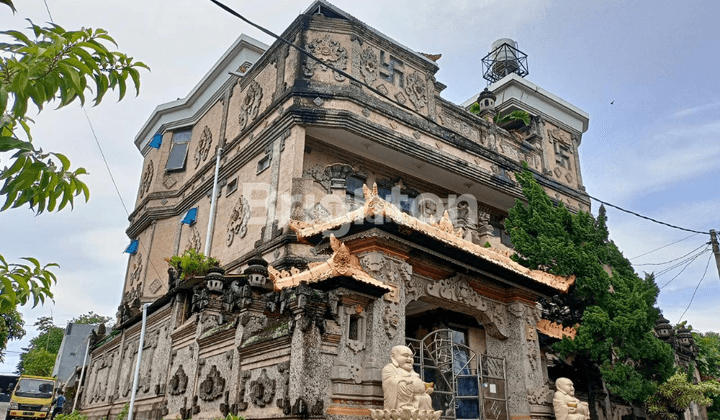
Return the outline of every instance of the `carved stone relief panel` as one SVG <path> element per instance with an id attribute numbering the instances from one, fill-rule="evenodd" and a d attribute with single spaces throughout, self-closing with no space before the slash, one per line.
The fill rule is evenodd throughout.
<path id="1" fill-rule="evenodd" d="M 148 164 L 142 176 L 141 184 L 140 189 L 140 197 L 143 197 L 150 189 L 154 173 L 154 165 L 152 159 Z"/>
<path id="2" fill-rule="evenodd" d="M 139 282 L 143 267 L 142 260 L 142 253 L 138 253 L 133 256 L 133 262 L 132 271 L 129 278 L 129 284 L 133 286 L 137 280 Z"/>
<path id="3" fill-rule="evenodd" d="M 477 318 L 480 323 L 484 326 L 489 334 L 495 337 L 503 339 L 509 337 L 508 329 L 507 308 L 502 304 L 485 300 L 470 286 L 463 276 L 459 274 L 451 278 L 435 281 L 424 281 L 425 285 L 424 290 L 417 298 L 425 296 L 430 300 L 440 299 L 458 304 L 457 311 L 469 314 Z"/>
<path id="4" fill-rule="evenodd" d="M 412 103 L 416 110 L 419 110 L 427 105 L 427 87 L 423 75 L 417 72 L 412 72 L 414 73 L 406 75 L 406 79 L 405 92 Z"/>
<path id="5" fill-rule="evenodd" d="M 438 116 L 440 122 L 443 126 L 452 130 L 474 141 L 474 142 L 484 144 L 484 141 L 480 140 L 479 131 L 468 124 L 457 119 L 445 113 L 443 113 Z"/>
<path id="6" fill-rule="evenodd" d="M 278 372 L 280 375 L 280 384 L 283 388 L 282 395 L 278 389 L 278 398 L 276 399 L 276 403 L 277 407 L 283 409 L 284 414 L 289 414 L 291 408 L 289 396 L 290 362 L 286 361 L 278 364 L 277 366 Z"/>
<path id="7" fill-rule="evenodd" d="M 169 382 L 169 391 L 170 395 L 177 395 L 184 394 L 186 390 L 188 381 L 188 377 L 184 370 L 182 365 L 179 366 L 175 373 L 172 377 Z"/>
<path id="8" fill-rule="evenodd" d="M 258 116 L 260 106 L 263 95 L 263 89 L 257 81 L 252 81 L 248 87 L 247 91 L 242 103 L 239 119 L 241 130 L 246 128 L 247 125 Z"/>
<path id="9" fill-rule="evenodd" d="M 199 385 L 198 396 L 205 401 L 212 401 L 222 396 L 225 386 L 225 379 L 221 377 L 220 373 L 216 366 L 217 365 L 212 365 L 210 371 L 204 380 Z"/>
<path id="10" fill-rule="evenodd" d="M 379 74 L 379 61 L 377 56 L 373 51 L 372 47 L 368 46 L 354 60 L 354 62 L 358 63 L 360 72 L 367 84 L 372 86 L 377 79 Z"/>
<path id="11" fill-rule="evenodd" d="M 195 155 L 194 154 L 195 168 L 196 168 L 203 162 L 205 162 L 208 156 L 212 143 L 212 135 L 211 131 L 208 126 L 205 126 L 202 133 L 196 148 Z"/>
<path id="12" fill-rule="evenodd" d="M 250 397 L 255 405 L 259 407 L 265 407 L 265 405 L 270 404 L 275 394 L 276 383 L 275 380 L 268 377 L 266 369 L 263 368 L 258 378 L 250 383 Z"/>
<path id="13" fill-rule="evenodd" d="M 201 249 L 201 239 L 200 234 L 196 226 L 192 226 L 191 229 L 190 236 L 187 243 L 186 249 L 193 249 L 199 252 Z"/>
<path id="14" fill-rule="evenodd" d="M 324 62 L 320 63 L 313 59 L 305 58 L 303 69 L 304 75 L 310 78 L 314 76 L 315 72 L 318 68 L 322 71 L 326 71 L 330 68 L 326 64 L 343 71 L 347 70 L 348 55 L 346 49 L 337 41 L 332 39 L 328 33 L 323 37 L 314 39 L 307 44 L 306 49 L 316 57 Z M 344 81 L 346 78 L 337 72 L 332 72 L 336 81 Z"/>
<path id="15" fill-rule="evenodd" d="M 555 167 L 553 170 L 554 175 L 559 179 L 563 179 L 569 183 L 573 182 L 573 176 L 574 170 L 572 164 L 574 160 L 573 155 L 572 138 L 570 134 L 559 128 L 555 128 L 548 131 L 550 138 L 552 142 L 555 155 Z"/>
<path id="16" fill-rule="evenodd" d="M 236 235 L 243 239 L 247 233 L 247 224 L 251 214 L 250 206 L 248 200 L 243 196 L 239 196 L 230 214 L 227 227 L 227 238 L 226 242 L 227 246 L 231 246 Z"/>

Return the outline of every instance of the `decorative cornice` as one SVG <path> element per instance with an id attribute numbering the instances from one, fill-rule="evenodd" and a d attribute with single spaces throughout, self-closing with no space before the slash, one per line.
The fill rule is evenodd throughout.
<path id="1" fill-rule="evenodd" d="M 574 339 L 577 333 L 575 329 L 571 327 L 564 327 L 560 324 L 555 323 L 544 319 L 538 321 L 536 326 L 539 332 L 554 338 L 561 339 L 565 337 L 569 337 L 570 339 Z"/>
<path id="2" fill-rule="evenodd" d="M 327 261 L 319 263 L 311 263 L 308 270 L 303 271 L 293 268 L 289 271 L 277 271 L 272 267 L 268 267 L 270 275 L 270 280 L 273 282 L 275 290 L 281 290 L 291 288 L 303 283 L 311 284 L 320 282 L 335 277 L 349 277 L 364 284 L 376 287 L 387 292 L 393 291 L 392 287 L 382 282 L 375 279 L 368 274 L 361 268 L 358 257 L 350 253 L 344 243 L 343 243 L 331 234 L 330 241 L 334 253 Z"/>
<path id="3" fill-rule="evenodd" d="M 294 231 L 301 242 L 307 242 L 307 238 L 338 228 L 346 224 L 358 222 L 371 218 L 381 218 L 387 223 L 388 221 L 431 237 L 445 244 L 466 252 L 525 277 L 565 293 L 574 282 L 575 276 L 569 278 L 558 276 L 538 270 L 532 270 L 513 261 L 507 253 L 499 250 L 486 248 L 463 239 L 455 229 L 446 212 L 440 222 L 429 224 L 401 211 L 394 205 L 386 201 L 379 196 L 376 184 L 371 191 L 366 185 L 363 186 L 365 201 L 364 206 L 330 221 L 317 223 L 310 223 L 293 220 L 289 221 L 289 227 Z"/>

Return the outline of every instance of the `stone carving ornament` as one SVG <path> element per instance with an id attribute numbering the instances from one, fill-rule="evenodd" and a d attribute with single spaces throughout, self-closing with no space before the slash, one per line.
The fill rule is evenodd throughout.
<path id="1" fill-rule="evenodd" d="M 276 383 L 275 380 L 268 377 L 266 369 L 263 368 L 258 378 L 250 383 L 250 396 L 253 402 L 256 406 L 263 407 L 271 402 L 275 394 Z"/>
<path id="2" fill-rule="evenodd" d="M 212 144 L 212 135 L 211 131 L 208 126 L 205 126 L 202 133 L 197 146 L 194 157 L 195 165 L 196 169 L 200 164 L 202 162 L 206 161 Z"/>
<path id="3" fill-rule="evenodd" d="M 188 239 L 188 241 L 186 249 L 192 249 L 199 252 L 201 248 L 201 238 L 198 230 L 196 226 L 191 227 L 191 235 Z"/>
<path id="4" fill-rule="evenodd" d="M 186 390 L 188 381 L 188 377 L 185 373 L 181 364 L 169 382 L 169 391 L 170 395 L 177 395 L 184 394 Z"/>
<path id="5" fill-rule="evenodd" d="M 451 278 L 429 283 L 425 289 L 428 295 L 460 303 L 480 311 L 487 311 L 487 304 L 470 286 L 460 275 Z"/>
<path id="6" fill-rule="evenodd" d="M 423 77 L 417 72 L 406 75 L 405 92 L 416 109 L 419 110 L 427 105 L 427 91 L 426 84 Z"/>
<path id="7" fill-rule="evenodd" d="M 379 71 L 379 61 L 377 56 L 374 52 L 372 48 L 369 46 L 360 53 L 358 58 L 360 70 L 365 82 L 370 85 L 372 85 L 378 77 Z"/>
<path id="8" fill-rule="evenodd" d="M 424 383 L 413 369 L 413 354 L 411 349 L 405 346 L 394 346 L 391 351 L 391 361 L 382 370 L 382 385 L 384 397 L 384 410 L 369 409 L 373 420 L 390 419 L 394 420 L 407 419 L 426 419 L 438 420 L 443 412 L 433 410 L 431 398 L 433 391 L 433 383 Z"/>
<path id="9" fill-rule="evenodd" d="M 247 91 L 242 104 L 239 118 L 240 126 L 240 130 L 245 129 L 249 122 L 255 119 L 259 113 L 259 109 L 263 94 L 262 88 L 257 81 L 252 81 L 248 87 Z"/>
<path id="10" fill-rule="evenodd" d="M 553 407 L 556 420 L 590 420 L 588 404 L 577 399 L 574 395 L 574 386 L 571 380 L 567 378 L 557 378 L 556 385 L 557 390 L 554 395 L 553 400 Z"/>
<path id="11" fill-rule="evenodd" d="M 139 253 L 134 256 L 133 261 L 134 259 L 133 270 L 129 279 L 131 285 L 135 283 L 135 281 L 139 280 L 142 272 L 142 255 L 143 254 Z"/>
<path id="12" fill-rule="evenodd" d="M 237 201 L 231 212 L 227 227 L 228 236 L 226 242 L 227 246 L 231 246 L 236 235 L 243 239 L 247 233 L 247 226 L 251 213 L 251 211 L 248 200 L 243 196 L 239 196 Z"/>
<path id="13" fill-rule="evenodd" d="M 282 395 L 278 390 L 278 397 L 276 401 L 277 407 L 283 409 L 284 414 L 289 414 L 291 408 L 289 396 L 290 363 L 288 360 L 277 365 L 277 368 L 280 375 L 280 382 L 283 386 L 283 390 Z"/>
<path id="14" fill-rule="evenodd" d="M 212 401 L 218 398 L 222 395 L 225 388 L 225 379 L 221 377 L 220 373 L 217 369 L 216 365 L 213 365 L 205 380 L 200 383 L 198 396 L 205 401 Z"/>
<path id="15" fill-rule="evenodd" d="M 316 57 L 324 62 L 320 63 L 314 59 L 306 58 L 304 63 L 303 70 L 305 77 L 313 77 L 318 67 L 323 71 L 329 70 L 328 64 L 335 68 L 345 71 L 347 68 L 348 57 L 346 49 L 340 45 L 338 41 L 331 39 L 328 33 L 322 38 L 316 38 L 307 44 L 307 50 Z M 338 81 L 343 81 L 346 79 L 340 73 L 333 71 L 334 78 Z"/>
<path id="16" fill-rule="evenodd" d="M 140 197 L 143 197 L 145 193 L 149 191 L 152 181 L 154 173 L 154 165 L 152 159 L 148 164 L 145 171 L 142 176 L 140 191 Z"/>

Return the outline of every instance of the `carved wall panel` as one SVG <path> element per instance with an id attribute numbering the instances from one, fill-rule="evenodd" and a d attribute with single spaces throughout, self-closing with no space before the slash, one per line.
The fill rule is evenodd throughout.
<path id="1" fill-rule="evenodd" d="M 207 158 L 211 148 L 212 142 L 212 135 L 211 131 L 208 126 L 205 126 L 202 133 L 196 148 L 195 155 L 194 154 L 195 168 L 197 168 L 203 162 L 205 162 Z"/>
<path id="2" fill-rule="evenodd" d="M 265 405 L 270 404 L 275 394 L 276 383 L 275 380 L 268 377 L 266 369 L 263 368 L 258 378 L 250 383 L 250 397 L 255 405 L 259 407 L 265 407 Z"/>
<path id="3" fill-rule="evenodd" d="M 231 246 L 236 235 L 243 239 L 247 233 L 247 224 L 251 215 L 251 211 L 248 200 L 243 196 L 239 196 L 238 199 L 231 212 L 227 227 L 227 237 L 226 242 L 227 246 Z"/>
<path id="4" fill-rule="evenodd" d="M 152 159 L 148 164 L 142 176 L 140 190 L 140 197 L 143 197 L 150 189 L 154 173 L 154 165 Z"/>
<path id="5" fill-rule="evenodd" d="M 142 253 L 138 253 L 133 256 L 133 262 L 132 271 L 129 278 L 129 284 L 132 285 L 138 280 L 139 282 L 143 267 L 142 260 Z"/>
<path id="6" fill-rule="evenodd" d="M 507 308 L 502 304 L 486 300 L 475 291 L 462 276 L 458 274 L 454 277 L 437 281 L 431 281 L 420 278 L 410 278 L 405 284 L 406 304 L 413 300 L 422 299 L 430 301 L 443 300 L 439 304 L 446 305 L 448 301 L 452 303 L 456 311 L 476 317 L 489 334 L 497 338 L 504 339 L 509 338 L 508 327 Z"/>
<path id="7" fill-rule="evenodd" d="M 416 110 L 419 110 L 427 105 L 427 87 L 423 75 L 417 72 L 412 72 L 414 73 L 406 75 L 406 79 L 405 92 L 412 103 Z"/>
<path id="8" fill-rule="evenodd" d="M 379 60 L 372 47 L 368 46 L 354 58 L 354 62 L 358 63 L 360 73 L 367 84 L 372 86 L 378 78 L 379 72 Z"/>
<path id="9" fill-rule="evenodd" d="M 177 395 L 184 394 L 186 390 L 188 382 L 188 377 L 184 370 L 182 365 L 179 366 L 175 373 L 172 377 L 169 382 L 169 391 L 170 395 Z"/>
<path id="10" fill-rule="evenodd" d="M 328 33 L 323 37 L 314 39 L 307 44 L 306 49 L 316 57 L 335 68 L 345 71 L 347 69 L 348 55 L 346 49 L 337 41 L 332 39 Z M 309 78 L 313 77 L 318 68 L 322 71 L 327 71 L 329 67 L 310 58 L 305 58 L 303 69 L 304 75 Z M 346 78 L 337 72 L 332 72 L 336 81 L 344 81 Z"/>
<path id="11" fill-rule="evenodd" d="M 186 246 L 186 249 L 192 249 L 199 252 L 201 249 L 201 237 L 199 232 L 196 226 L 191 226 L 191 233 Z"/>
<path id="12" fill-rule="evenodd" d="M 225 379 L 221 377 L 220 373 L 215 365 L 212 365 L 211 369 L 207 376 L 199 385 L 198 396 L 205 401 L 212 401 L 222 396 L 225 386 Z"/>
<path id="13" fill-rule="evenodd" d="M 289 394 L 290 365 L 290 364 L 291 363 L 288 361 L 277 364 L 278 373 L 280 374 L 280 384 L 283 390 L 282 395 L 278 389 L 278 398 L 276 399 L 276 403 L 277 407 L 283 409 L 284 414 L 289 414 L 291 408 Z"/>
<path id="14" fill-rule="evenodd" d="M 252 81 L 248 87 L 247 92 L 244 98 L 241 106 L 241 110 L 239 118 L 240 126 L 240 130 L 245 129 L 248 124 L 258 116 L 260 106 L 263 95 L 263 89 L 257 81 Z"/>

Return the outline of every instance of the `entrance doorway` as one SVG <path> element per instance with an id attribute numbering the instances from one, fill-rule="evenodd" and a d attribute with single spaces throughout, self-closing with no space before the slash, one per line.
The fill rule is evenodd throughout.
<path id="1" fill-rule="evenodd" d="M 414 368 L 423 381 L 434 383 L 434 391 L 432 395 L 433 409 L 442 411 L 441 419 L 508 420 L 506 379 L 504 358 L 493 357 L 477 353 L 468 346 L 467 332 L 459 328 L 446 328 L 433 331 L 420 339 L 406 337 L 406 345 L 412 349 L 414 356 Z"/>

